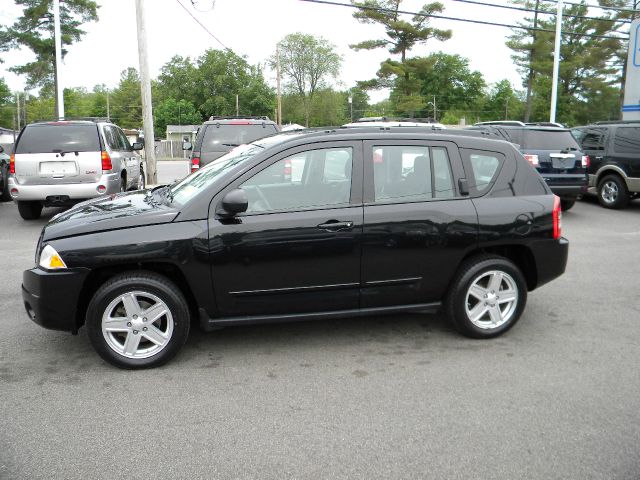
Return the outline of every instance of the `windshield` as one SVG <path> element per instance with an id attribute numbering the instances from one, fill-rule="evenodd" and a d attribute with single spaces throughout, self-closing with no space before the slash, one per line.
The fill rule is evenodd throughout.
<path id="1" fill-rule="evenodd" d="M 573 135 L 567 130 L 554 131 L 550 130 L 526 130 L 522 147 L 529 150 L 579 150 L 579 147 Z"/>
<path id="2" fill-rule="evenodd" d="M 245 162 L 257 153 L 264 151 L 263 147 L 256 145 L 243 145 L 238 147 L 184 179 L 171 187 L 173 201 L 179 204 L 185 204 L 196 195 L 214 182 L 222 175 L 233 168 Z"/>
<path id="3" fill-rule="evenodd" d="M 45 125 L 36 125 L 25 128 L 21 135 L 16 148 L 16 154 L 25 153 L 79 152 L 98 152 L 101 150 L 97 128 L 96 124 L 68 124 L 56 125 L 49 124 Z"/>
<path id="4" fill-rule="evenodd" d="M 202 144 L 201 151 L 204 152 L 223 151 L 228 150 L 228 146 L 235 146 L 249 143 L 277 132 L 276 126 L 269 124 L 263 125 L 261 124 L 211 124 L 207 126 Z"/>

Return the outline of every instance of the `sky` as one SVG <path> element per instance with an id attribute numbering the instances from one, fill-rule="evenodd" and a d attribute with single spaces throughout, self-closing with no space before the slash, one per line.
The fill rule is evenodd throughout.
<path id="1" fill-rule="evenodd" d="M 354 9 L 292 0 L 194 0 L 195 6 L 188 0 L 145 0 L 147 15 L 147 36 L 149 63 L 152 77 L 156 77 L 162 66 L 174 55 L 197 57 L 209 48 L 223 48 L 181 7 L 180 2 L 194 15 L 225 45 L 238 54 L 246 56 L 250 63 L 264 63 L 275 50 L 275 44 L 288 33 L 302 32 L 324 37 L 335 45 L 337 52 L 343 56 L 341 72 L 334 85 L 343 88 L 354 86 L 356 81 L 374 78 L 380 63 L 391 55 L 384 49 L 355 52 L 348 45 L 367 39 L 384 38 L 381 26 L 358 23 L 352 16 Z M 138 67 L 135 0 L 99 0 L 99 22 L 84 24 L 86 34 L 81 41 L 70 46 L 63 63 L 62 80 L 65 87 L 84 87 L 90 90 L 97 84 L 105 84 L 109 88 L 116 88 L 121 72 L 129 66 Z M 439 51 L 468 57 L 472 69 L 480 71 L 489 84 L 507 78 L 517 88 L 521 88 L 520 77 L 510 57 L 512 52 L 505 46 L 506 36 L 511 33 L 511 29 L 436 19 L 431 19 L 431 26 L 452 30 L 452 38 L 446 42 L 430 41 L 413 49 L 410 56 L 426 55 Z M 445 7 L 443 15 L 512 24 L 523 17 L 524 12 L 520 12 L 442 0 Z M 29 50 L 15 51 L 1 53 L 4 63 L 0 64 L 0 73 L 12 90 L 24 90 L 24 80 L 6 69 L 30 60 L 32 56 Z M 0 1 L 0 25 L 12 24 L 21 11 L 9 0 Z M 402 10 L 418 11 L 424 0 L 404 0 Z M 388 95 L 383 91 L 370 94 L 372 102 L 380 101 Z M 265 68 L 265 76 L 269 84 L 275 85 L 275 73 Z M 507 0 L 493 0 L 493 3 L 507 4 Z M 336 0 L 348 4 L 350 0 Z"/>

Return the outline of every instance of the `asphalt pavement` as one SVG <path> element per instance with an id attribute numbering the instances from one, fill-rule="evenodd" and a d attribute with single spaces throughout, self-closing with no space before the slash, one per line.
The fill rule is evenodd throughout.
<path id="1" fill-rule="evenodd" d="M 526 311 L 517 325 L 502 337 L 487 341 L 465 339 L 452 330 L 441 316 L 417 314 L 230 328 L 206 334 L 194 330 L 182 351 L 167 367 L 146 371 L 121 371 L 104 363 L 91 348 L 84 328 L 78 336 L 41 329 L 26 317 L 20 291 L 22 271 L 33 266 L 35 245 L 42 225 L 58 210 L 46 209 L 42 220 L 25 223 L 12 203 L 0 204 L 0 251 L 3 259 L 0 291 L 0 479 L 114 479 L 118 478 L 225 479 L 327 479 L 640 479 L 640 308 L 638 300 L 638 260 L 640 256 L 640 200 L 623 211 L 604 210 L 593 201 L 582 201 L 563 217 L 564 234 L 571 242 L 567 274 L 530 294 Z"/>

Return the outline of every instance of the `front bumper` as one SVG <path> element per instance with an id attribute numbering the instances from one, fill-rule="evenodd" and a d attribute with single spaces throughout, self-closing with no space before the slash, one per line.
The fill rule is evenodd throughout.
<path id="1" fill-rule="evenodd" d="M 12 175 L 8 180 L 8 187 L 10 192 L 15 188 L 19 192 L 10 194 L 15 201 L 40 201 L 47 202 L 47 198 L 62 198 L 67 197 L 69 200 L 77 202 L 82 200 L 119 193 L 121 185 L 121 176 L 117 173 L 102 175 L 99 181 L 95 183 L 46 184 L 36 185 L 20 185 Z M 106 187 L 105 193 L 98 193 L 97 188 L 102 185 Z"/>
<path id="2" fill-rule="evenodd" d="M 37 324 L 48 329 L 68 331 L 76 333 L 79 326 L 76 318 L 79 298 L 81 289 L 90 270 L 82 268 L 68 269 L 50 272 L 39 268 L 35 268 L 23 272 L 22 296 L 28 316 Z"/>

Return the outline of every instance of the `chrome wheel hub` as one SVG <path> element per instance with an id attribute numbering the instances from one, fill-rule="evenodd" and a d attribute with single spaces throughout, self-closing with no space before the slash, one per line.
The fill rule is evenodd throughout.
<path id="1" fill-rule="evenodd" d="M 159 297 L 144 291 L 132 291 L 115 298 L 104 311 L 102 319 L 102 333 L 109 347 L 117 353 L 128 358 L 147 358 L 157 354 L 169 343 L 173 332 L 174 324 L 173 318 L 168 307 Z"/>
<path id="2" fill-rule="evenodd" d="M 604 201 L 608 203 L 613 203 L 617 199 L 618 193 L 618 187 L 616 183 L 612 181 L 607 181 L 609 182 L 604 183 L 602 189 L 601 194 Z"/>
<path id="3" fill-rule="evenodd" d="M 467 292 L 465 306 L 468 319 L 477 327 L 483 329 L 493 329 L 501 326 L 510 320 L 514 314 L 518 303 L 518 288 L 513 278 L 505 272 L 496 270 L 483 273 L 474 279 Z"/>

